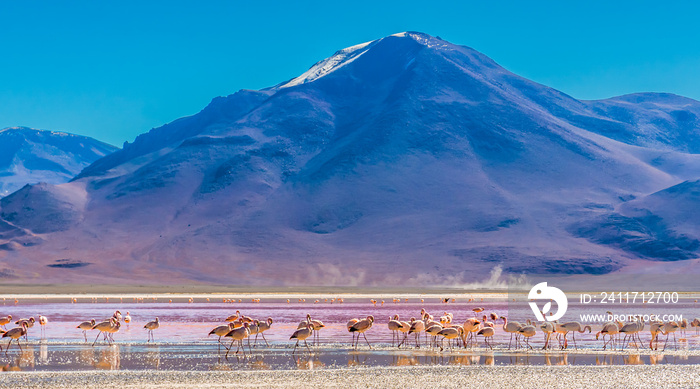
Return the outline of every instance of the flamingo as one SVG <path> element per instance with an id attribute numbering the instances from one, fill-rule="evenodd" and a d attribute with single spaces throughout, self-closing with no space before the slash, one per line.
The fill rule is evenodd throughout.
<path id="1" fill-rule="evenodd" d="M 494 323 L 492 322 L 487 321 L 487 315 L 483 315 L 482 319 L 482 323 L 484 327 L 494 327 Z"/>
<path id="2" fill-rule="evenodd" d="M 527 324 L 527 325 L 520 327 L 517 332 L 524 337 L 525 337 L 526 341 L 526 345 L 532 349 L 532 347 L 529 343 L 529 338 L 533 337 L 536 333 L 536 329 L 533 325 Z"/>
<path id="3" fill-rule="evenodd" d="M 617 323 L 611 321 L 604 324 L 602 329 L 596 335 L 596 341 L 602 333 L 604 343 L 603 350 L 605 350 L 608 343 L 612 343 L 614 349 L 614 336 L 619 334 L 620 328 Z M 611 338 L 606 342 L 604 338 L 607 335 Z"/>
<path id="4" fill-rule="evenodd" d="M 122 315 L 120 311 L 118 310 L 116 310 L 113 315 L 113 317 L 118 321 L 116 322 L 121 322 L 122 320 Z"/>
<path id="5" fill-rule="evenodd" d="M 695 318 L 691 321 L 690 326 L 695 328 L 696 332 L 696 334 L 697 336 L 700 330 L 700 318 Z"/>
<path id="6" fill-rule="evenodd" d="M 235 314 L 227 317 L 225 320 L 227 322 L 235 322 L 240 316 L 241 318 L 240 311 L 237 310 Z"/>
<path id="7" fill-rule="evenodd" d="M 273 319 L 270 317 L 268 317 L 267 320 L 258 324 L 258 334 L 262 337 L 268 347 L 269 345 L 264 335 L 264 331 L 266 331 L 270 329 L 273 322 Z M 257 334 L 256 336 L 256 342 L 257 340 Z"/>
<path id="8" fill-rule="evenodd" d="M 22 326 L 22 323 L 26 323 L 26 325 L 27 329 L 33 327 L 35 321 L 34 317 L 30 317 L 29 319 L 23 318 L 15 322 L 19 327 L 18 328 Z M 29 339 L 28 338 L 28 333 L 26 330 L 24 334 L 25 340 Z"/>
<path id="9" fill-rule="evenodd" d="M 100 334 L 104 334 L 105 338 L 108 342 L 109 343 L 111 343 L 107 337 L 106 332 L 107 330 L 111 328 L 114 323 L 115 319 L 113 317 L 108 320 L 109 321 L 104 321 L 96 324 L 90 329 L 97 329 L 99 332 L 95 340 L 92 345 L 93 346 L 95 345 L 98 338 L 99 338 Z"/>
<path id="10" fill-rule="evenodd" d="M 95 320 L 91 318 L 91 321 L 86 321 L 79 324 L 76 328 L 79 329 L 83 330 L 84 338 L 87 343 L 87 339 L 86 334 L 87 330 L 91 330 L 95 325 Z"/>
<path id="11" fill-rule="evenodd" d="M 154 330 L 159 328 L 159 320 L 157 316 L 154 321 L 148 322 L 143 328 L 148 330 L 148 334 L 149 336 L 148 341 L 149 343 L 152 339 L 154 342 L 153 331 Z"/>
<path id="12" fill-rule="evenodd" d="M 398 333 L 402 326 L 401 322 L 399 320 L 399 315 L 394 315 L 394 318 L 390 317 L 387 325 L 388 329 L 392 332 L 392 347 L 395 343 L 395 339 L 399 338 L 398 337 Z"/>
<path id="13" fill-rule="evenodd" d="M 634 340 L 634 336 L 638 334 L 643 328 L 643 323 L 641 323 L 638 317 L 635 322 L 624 324 L 618 331 L 625 334 L 621 348 L 624 349 L 626 342 L 628 338 L 630 339 L 628 343 L 631 343 L 632 340 Z M 636 346 L 636 339 L 635 344 Z"/>
<path id="14" fill-rule="evenodd" d="M 440 325 L 441 324 L 434 324 L 429 327 L 425 330 L 426 334 L 432 335 L 431 346 L 434 347 L 437 345 L 437 337 L 440 331 L 441 331 L 445 328 Z"/>
<path id="15" fill-rule="evenodd" d="M 40 333 L 42 337 L 45 337 L 45 327 L 48 322 L 48 320 L 45 316 L 41 315 L 39 315 Z"/>
<path id="16" fill-rule="evenodd" d="M 400 320 L 401 326 L 399 329 L 400 332 L 404 333 L 404 336 L 402 340 L 398 345 L 399 348 L 406 341 L 408 336 L 408 332 L 409 332 L 412 325 L 415 320 L 415 318 L 411 318 L 413 319 L 409 322 L 401 321 Z"/>
<path id="17" fill-rule="evenodd" d="M 436 325 L 447 326 L 447 324 L 451 323 L 452 319 L 448 318 L 449 319 L 449 323 L 443 324 L 439 321 L 435 321 L 431 315 L 426 313 L 426 314 L 422 316 L 422 319 L 425 324 L 426 329 L 427 328 L 431 326 Z"/>
<path id="18" fill-rule="evenodd" d="M 452 315 L 445 312 L 445 314 L 439 318 L 439 323 L 444 326 L 450 323 L 452 319 Z"/>
<path id="19" fill-rule="evenodd" d="M 352 337 L 352 344 L 354 344 L 355 340 L 355 336 L 354 332 L 351 331 L 351 328 L 361 319 L 356 318 L 350 319 L 346 325 L 347 330 L 351 333 Z"/>
<path id="20" fill-rule="evenodd" d="M 228 348 L 226 355 L 226 359 L 230 351 L 234 342 L 234 341 L 238 341 L 238 346 L 235 354 L 239 354 L 238 353 L 241 348 L 243 350 L 243 354 L 245 357 L 245 349 L 243 344 L 243 340 L 249 336 L 248 323 L 243 323 L 243 326 L 234 329 L 230 331 L 224 336 L 232 338 L 231 344 Z"/>
<path id="21" fill-rule="evenodd" d="M 490 326 L 485 326 L 476 334 L 484 336 L 484 341 L 486 346 L 488 346 L 492 349 L 493 349 L 492 344 L 491 346 L 487 340 L 487 339 L 495 334 L 495 332 L 494 328 Z"/>
<path id="22" fill-rule="evenodd" d="M 543 349 L 551 348 L 550 341 L 551 337 L 555 332 L 556 334 L 556 329 L 554 323 L 546 321 L 540 325 L 540 328 L 543 332 L 545 336 L 545 343 L 542 349 L 545 350 Z"/>
<path id="23" fill-rule="evenodd" d="M 474 333 L 480 331 L 480 321 L 475 318 L 469 318 L 464 322 L 463 327 L 463 335 L 467 340 L 463 339 L 464 347 L 465 345 L 465 349 L 471 340 L 476 343 L 476 341 Z"/>
<path id="24" fill-rule="evenodd" d="M 657 344 L 656 347 L 657 351 L 658 349 L 658 337 L 659 333 L 663 334 L 663 330 L 664 324 L 662 321 L 653 321 L 650 323 L 650 327 L 651 339 L 649 345 L 651 350 L 654 350 L 653 343 L 655 339 Z"/>
<path id="25" fill-rule="evenodd" d="M 113 335 L 113 334 L 118 332 L 120 328 L 121 324 L 122 323 L 115 318 L 114 323 L 112 326 L 105 331 L 109 337 L 112 343 L 114 342 Z"/>
<path id="26" fill-rule="evenodd" d="M 252 335 L 256 335 L 256 339 L 257 339 L 257 335 L 259 331 L 259 325 L 258 327 L 259 321 L 257 320 L 253 320 L 253 322 L 249 324 L 248 328 L 249 332 L 248 341 L 249 350 L 253 350 L 252 349 L 250 345 L 250 338 Z M 254 348 L 255 346 L 255 342 L 253 346 Z"/>
<path id="27" fill-rule="evenodd" d="M 474 314 L 476 318 L 476 314 L 479 313 L 483 312 L 486 309 L 482 307 L 475 307 L 477 308 L 473 308 L 472 310 L 474 313 Z"/>
<path id="28" fill-rule="evenodd" d="M 464 330 L 463 327 L 448 327 L 438 332 L 438 335 L 442 336 L 440 348 L 442 352 L 444 349 L 444 338 L 449 340 L 461 338 Z"/>
<path id="29" fill-rule="evenodd" d="M 359 334 L 362 334 L 371 350 L 372 347 L 367 340 L 365 332 L 372 327 L 374 320 L 374 316 L 370 315 L 366 318 L 361 320 L 356 323 L 350 328 L 350 332 L 358 332 L 357 342 L 355 344 L 355 348 L 356 350 L 359 342 Z"/>
<path id="30" fill-rule="evenodd" d="M 314 339 L 313 344 L 318 344 L 320 341 L 320 336 L 319 331 L 324 328 L 325 328 L 325 326 L 322 321 L 314 319 L 311 318 L 310 314 L 307 314 L 307 319 L 312 326 L 312 328 L 314 332 L 313 337 L 314 335 Z"/>
<path id="31" fill-rule="evenodd" d="M 131 321 L 131 317 L 129 311 L 127 311 L 125 316 L 124 317 L 124 321 L 127 325 L 127 329 L 129 328 L 129 324 Z"/>
<path id="32" fill-rule="evenodd" d="M 582 326 L 579 322 L 574 321 L 565 323 L 559 325 L 560 328 L 566 331 L 564 334 L 564 348 L 568 348 L 568 341 L 566 337 L 568 332 L 572 332 L 572 338 L 576 349 L 577 347 L 575 337 L 575 332 L 584 333 L 587 328 L 590 334 L 591 330 L 591 325 Z"/>
<path id="33" fill-rule="evenodd" d="M 679 328 L 679 325 L 674 321 L 670 321 L 672 322 L 665 323 L 663 327 L 663 332 L 666 336 L 664 347 L 663 351 L 665 351 L 668 341 L 669 334 L 673 333 L 674 343 L 674 348 L 677 349 L 677 343 L 675 333 Z"/>
<path id="34" fill-rule="evenodd" d="M 11 345 L 12 340 L 16 340 L 18 347 L 22 350 L 19 340 L 22 336 L 26 336 L 27 330 L 27 326 L 28 326 L 26 322 L 22 322 L 21 326 L 12 329 L 2 334 L 3 339 L 9 336 L 10 340 L 6 349 L 6 356 L 9 349 Z"/>
<path id="35" fill-rule="evenodd" d="M 424 331 L 425 329 L 425 323 L 421 320 L 417 320 L 412 323 L 412 324 L 409 330 L 408 334 L 415 333 L 416 335 L 416 347 L 418 348 L 420 347 L 419 342 L 420 333 Z"/>
<path id="36" fill-rule="evenodd" d="M 299 343 L 299 341 L 303 340 L 306 347 L 310 354 L 311 351 L 306 341 L 307 338 L 312 335 L 313 331 L 312 324 L 308 322 L 305 327 L 298 329 L 294 332 L 290 338 L 290 340 L 297 339 L 297 341 L 294 347 L 293 354 L 294 354 L 297 347 Z"/>
<path id="37" fill-rule="evenodd" d="M 686 329 L 688 328 L 689 324 L 689 323 L 687 318 L 683 318 L 678 325 L 682 336 L 686 336 Z"/>
<path id="38" fill-rule="evenodd" d="M 208 336 L 213 335 L 219 336 L 218 337 L 217 341 L 219 344 L 219 353 L 220 351 L 221 341 L 221 337 L 225 336 L 226 335 L 235 328 L 233 323 L 230 323 L 226 325 L 221 325 L 216 327 L 209 332 Z"/>
<path id="39" fill-rule="evenodd" d="M 6 330 L 6 325 L 10 323 L 12 321 L 12 317 L 13 316 L 9 315 L 5 317 L 0 317 L 0 325 L 4 327 Z"/>
<path id="40" fill-rule="evenodd" d="M 480 321 L 474 318 L 475 319 L 468 319 L 470 320 L 474 320 L 475 325 L 472 326 L 470 336 L 472 340 L 472 345 L 476 345 L 477 343 L 476 333 L 481 330 L 482 327 L 483 329 L 483 323 Z M 463 338 L 464 338 L 468 337 L 463 333 Z M 466 349 L 466 344 L 464 344 L 464 345 Z"/>
<path id="41" fill-rule="evenodd" d="M 508 321 L 507 317 L 503 316 L 500 317 L 504 320 L 503 326 L 503 330 L 511 334 L 509 344 L 509 349 L 511 348 L 511 344 L 513 336 L 514 334 L 516 337 L 516 345 L 517 347 L 518 337 L 518 331 L 522 326 L 523 325 L 516 321 Z"/>

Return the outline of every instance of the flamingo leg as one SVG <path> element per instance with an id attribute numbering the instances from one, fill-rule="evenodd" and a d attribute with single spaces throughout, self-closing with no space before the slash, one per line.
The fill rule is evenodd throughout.
<path id="1" fill-rule="evenodd" d="M 233 339 L 230 345 L 227 350 L 228 350 L 226 354 L 227 357 L 229 353 L 232 348 L 233 344 L 236 341 L 234 340 Z"/>
<path id="2" fill-rule="evenodd" d="M 230 351 L 232 348 L 232 346 L 235 341 L 236 340 L 232 340 L 231 344 L 225 356 L 227 359 L 228 357 L 228 355 Z M 238 353 L 238 350 L 237 351 Z"/>
<path id="3" fill-rule="evenodd" d="M 402 347 L 400 346 L 403 345 L 406 340 L 407 336 L 407 333 L 404 333 L 404 337 L 400 343 L 399 342 L 398 348 Z"/>
<path id="4" fill-rule="evenodd" d="M 364 332 L 362 334 L 368 345 L 371 350 L 372 348 L 372 347 L 369 343 Z M 359 336 L 358 337 L 359 339 Z"/>
<path id="5" fill-rule="evenodd" d="M 677 350 L 677 342 L 675 334 L 675 331 L 674 333 L 674 349 Z"/>
<path id="6" fill-rule="evenodd" d="M 99 337 L 101 333 L 101 332 L 99 333 L 98 334 L 95 340 L 92 345 L 93 346 L 95 345 L 97 340 Z"/>
<path id="7" fill-rule="evenodd" d="M 264 338 L 264 333 L 261 332 L 260 334 L 264 341 L 265 341 L 267 347 L 268 346 L 269 348 L 269 345 L 265 337 Z"/>

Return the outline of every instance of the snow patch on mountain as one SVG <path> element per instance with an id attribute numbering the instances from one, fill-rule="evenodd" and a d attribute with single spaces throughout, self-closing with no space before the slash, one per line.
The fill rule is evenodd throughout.
<path id="1" fill-rule="evenodd" d="M 286 88 L 311 82 L 328 74 L 350 63 L 366 52 L 370 45 L 375 43 L 377 41 L 371 41 L 346 48 L 338 51 L 330 57 L 318 62 L 303 74 L 280 86 L 277 88 Z"/>

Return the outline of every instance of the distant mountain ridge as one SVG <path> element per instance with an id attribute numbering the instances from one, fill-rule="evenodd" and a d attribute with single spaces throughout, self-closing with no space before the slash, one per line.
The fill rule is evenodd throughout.
<path id="1" fill-rule="evenodd" d="M 0 197 L 5 196 L 19 189 L 25 185 L 46 182 L 52 184 L 59 184 L 67 182 L 79 173 L 84 168 L 99 159 L 119 149 L 91 138 L 60 132 L 40 130 L 23 127 L 12 127 L 0 130 Z"/>
<path id="2" fill-rule="evenodd" d="M 58 186 L 42 185 L 27 187 L 0 201 L 0 271 L 22 281 L 36 277 L 57 282 L 133 280 L 152 280 L 261 285 L 452 285 L 484 279 L 496 268 L 508 273 L 600 274 L 663 266 L 670 273 L 699 258 L 700 221 L 682 219 L 682 208 L 698 204 L 693 183 L 700 179 L 700 102 L 669 94 L 643 93 L 596 101 L 583 101 L 515 75 L 477 51 L 417 32 L 406 32 L 340 50 L 297 78 L 260 91 L 243 91 L 215 99 L 199 113 L 152 130 L 84 169 L 72 182 Z M 60 261 L 85 264 L 71 269 L 54 265 Z M 31 264 L 32 273 L 17 266 L 19 260 Z"/>

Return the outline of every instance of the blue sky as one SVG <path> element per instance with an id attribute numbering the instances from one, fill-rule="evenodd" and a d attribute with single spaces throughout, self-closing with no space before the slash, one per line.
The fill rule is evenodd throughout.
<path id="1" fill-rule="evenodd" d="M 240 89 L 260 89 L 294 77 L 338 49 L 406 30 L 421 31 L 481 51 L 511 71 L 582 99 L 595 99 L 642 91 L 664 91 L 700 99 L 700 31 L 696 26 L 699 7 L 691 2 L 603 1 L 571 2 L 374 1 L 340 3 L 312 1 L 210 1 L 203 5 L 176 1 L 155 2 L 107 1 L 62 2 L 17 1 L 0 3 L 0 48 L 0 128 L 19 125 L 88 135 L 119 146 L 122 142 L 172 120 L 198 112 L 215 96 L 231 94 Z"/>

